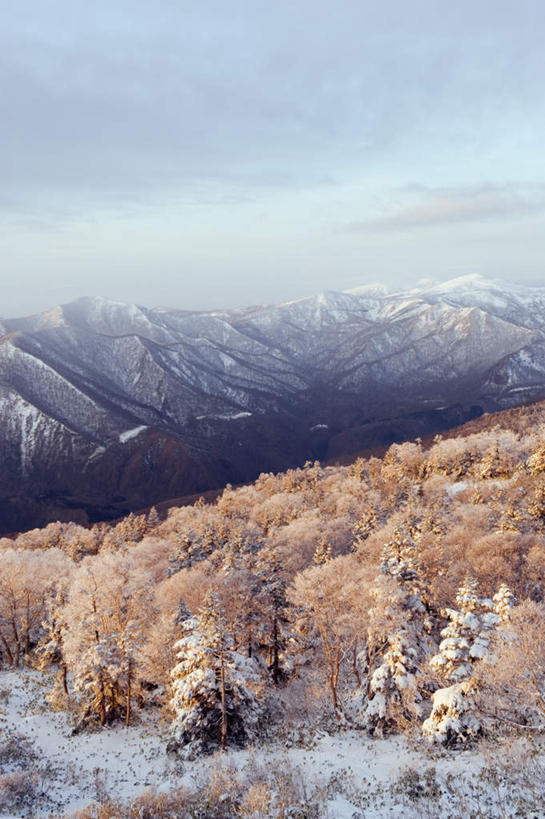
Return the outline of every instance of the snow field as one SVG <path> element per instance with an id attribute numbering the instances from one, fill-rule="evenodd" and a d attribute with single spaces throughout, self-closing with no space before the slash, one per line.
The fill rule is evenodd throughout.
<path id="1" fill-rule="evenodd" d="M 70 714 L 50 710 L 44 699 L 52 683 L 51 676 L 32 670 L 0 672 L 0 749 L 12 738 L 25 737 L 32 743 L 35 759 L 9 762 L 2 757 L 2 774 L 7 774 L 21 767 L 30 778 L 39 770 L 36 791 L 30 802 L 13 808 L 2 805 L 2 776 L 0 780 L 0 818 L 69 816 L 72 811 L 109 797 L 128 801 L 149 787 L 163 792 L 183 785 L 194 786 L 215 767 L 223 765 L 242 772 L 253 769 L 291 775 L 307 793 L 315 792 L 323 819 L 380 819 L 384 817 L 492 817 L 545 815 L 528 811 L 544 804 L 545 794 L 531 793 L 536 769 L 543 772 L 544 754 L 541 745 L 532 748 L 526 740 L 511 740 L 507 749 L 500 744 L 461 752 L 436 751 L 425 746 L 419 738 L 370 739 L 364 732 L 348 731 L 332 735 L 317 735 L 311 747 L 281 747 L 281 743 L 206 757 L 183 763 L 167 754 L 168 726 L 153 709 L 139 715 L 139 723 L 127 728 L 121 725 L 73 736 Z M 509 756 L 512 761 L 523 760 L 528 777 L 519 783 L 505 760 Z"/>

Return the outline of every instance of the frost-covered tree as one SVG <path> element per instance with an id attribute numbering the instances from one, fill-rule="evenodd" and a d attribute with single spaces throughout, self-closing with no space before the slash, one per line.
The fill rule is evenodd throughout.
<path id="1" fill-rule="evenodd" d="M 473 664 L 484 657 L 489 651 L 491 631 L 500 619 L 494 611 L 494 602 L 477 594 L 477 582 L 469 577 L 459 589 L 456 598 L 459 609 L 446 609 L 445 614 L 450 622 L 441 632 L 442 639 L 438 653 L 431 658 L 430 664 L 440 679 L 455 683 L 471 678 Z"/>
<path id="2" fill-rule="evenodd" d="M 376 528 L 377 526 L 377 520 L 376 513 L 374 508 L 367 509 L 353 527 L 353 534 L 354 538 L 352 544 L 352 549 L 355 551 L 363 550 L 365 547 L 365 542 Z"/>
<path id="3" fill-rule="evenodd" d="M 55 705 L 61 702 L 69 695 L 68 686 L 68 668 L 64 658 L 63 645 L 66 628 L 64 609 L 67 598 L 67 583 L 59 584 L 56 592 L 47 600 L 47 614 L 43 624 L 45 634 L 38 648 L 38 667 L 43 669 L 53 664 L 58 664 L 58 673 L 55 685 L 48 698 L 51 703 Z"/>
<path id="4" fill-rule="evenodd" d="M 459 589 L 456 598 L 459 609 L 446 609 L 450 623 L 440 632 L 443 639 L 439 647 L 439 652 L 430 660 L 430 664 L 440 679 L 454 684 L 439 689 L 433 696 L 432 712 L 423 725 L 423 733 L 430 741 L 448 745 L 463 744 L 476 737 L 481 732 L 481 723 L 475 712 L 475 697 L 480 685 L 475 673 L 475 665 L 488 658 L 491 668 L 494 658 L 490 644 L 501 617 L 505 618 L 516 600 L 505 583 L 492 600 L 478 595 L 476 580 L 468 578 Z"/>
<path id="5" fill-rule="evenodd" d="M 533 475 L 542 475 L 545 471 L 545 444 L 540 444 L 531 454 L 527 461 L 527 465 Z"/>
<path id="6" fill-rule="evenodd" d="M 331 547 L 326 536 L 323 536 L 320 541 L 316 548 L 313 561 L 317 565 L 322 565 L 328 563 L 331 559 Z"/>
<path id="7" fill-rule="evenodd" d="M 267 664 L 275 685 L 279 684 L 284 675 L 281 658 L 286 646 L 289 629 L 289 623 L 287 613 L 288 606 L 286 596 L 287 583 L 279 552 L 273 544 L 261 550 L 256 561 L 256 574 L 262 585 L 261 597 L 262 605 L 262 639 L 267 646 L 268 652 L 268 659 Z"/>
<path id="8" fill-rule="evenodd" d="M 513 464 L 511 456 L 509 452 L 502 448 L 499 441 L 495 439 L 483 455 L 479 463 L 478 475 L 482 479 L 509 477 L 513 470 Z"/>
<path id="9" fill-rule="evenodd" d="M 431 742 L 444 745 L 449 747 L 466 743 L 476 738 L 482 731 L 481 723 L 475 713 L 475 701 L 476 685 L 474 680 L 466 680 L 438 690 L 432 696 L 433 705 L 431 714 L 424 722 L 422 728 L 424 736 Z"/>
<path id="10" fill-rule="evenodd" d="M 340 685 L 343 680 L 344 666 L 350 667 L 360 686 L 361 680 L 357 663 L 357 654 L 364 640 L 363 624 L 369 606 L 368 591 L 368 574 L 353 555 L 344 555 L 318 566 L 312 566 L 297 575 L 289 592 L 289 599 L 297 607 L 299 614 L 296 624 L 300 645 L 310 649 L 310 662 L 319 676 L 323 671 L 328 686 L 335 715 L 341 723 L 346 717 Z"/>
<path id="11" fill-rule="evenodd" d="M 143 646 L 154 617 L 154 607 L 147 579 L 125 554 L 106 553 L 97 558 L 87 558 L 83 560 L 72 584 L 63 613 L 65 628 L 63 635 L 63 659 L 73 680 L 73 688 L 80 706 L 79 728 L 96 721 L 102 725 L 122 718 L 129 724 L 134 696 L 139 693 L 140 675 L 144 660 Z"/>
<path id="12" fill-rule="evenodd" d="M 226 632 L 225 612 L 217 596 L 212 593 L 195 617 L 187 618 L 182 624 L 183 636 L 176 644 L 179 662 L 172 670 L 172 691 L 171 707 L 175 715 L 172 725 L 169 749 L 186 758 L 192 758 L 220 747 L 224 751 L 229 743 L 243 745 L 257 737 L 263 710 L 258 694 L 260 684 L 257 665 L 254 660 L 235 651 Z"/>
<path id="13" fill-rule="evenodd" d="M 364 720 L 369 730 L 378 735 L 393 730 L 409 720 L 413 720 L 420 715 L 421 683 L 419 670 L 429 653 L 429 634 L 431 623 L 423 591 L 417 554 L 418 550 L 417 542 L 403 529 L 396 529 L 392 538 L 383 549 L 380 568 L 381 576 L 377 580 L 374 590 L 374 604 L 370 612 L 370 626 L 368 635 L 367 656 L 362 660 L 367 669 L 366 703 L 364 710 Z"/>
<path id="14" fill-rule="evenodd" d="M 419 702 L 421 698 L 418 689 L 419 653 L 414 644 L 410 631 L 401 628 L 388 638 L 386 646 L 381 655 L 381 663 L 370 675 L 368 688 L 369 696 L 365 713 L 366 726 L 374 733 L 380 735 L 384 732 L 420 716 L 421 710 Z"/>
<path id="15" fill-rule="evenodd" d="M 47 601 L 50 595 L 54 595 L 57 586 L 70 572 L 72 567 L 71 562 L 63 552 L 56 548 L 50 548 L 44 551 L 26 551 L 9 548 L 0 553 L 0 656 L 2 663 L 17 666 L 24 662 L 29 662 L 33 651 L 44 635 L 43 622 L 47 612 Z"/>
<path id="16" fill-rule="evenodd" d="M 500 587 L 497 593 L 493 597 L 494 612 L 498 615 L 500 621 L 504 622 L 509 620 L 513 607 L 517 605 L 518 601 L 508 585 L 504 583 Z"/>
<path id="17" fill-rule="evenodd" d="M 160 518 L 157 510 L 154 505 L 150 510 L 147 516 L 146 524 L 146 528 L 147 532 L 152 532 L 159 526 L 160 522 Z"/>
<path id="18" fill-rule="evenodd" d="M 545 605 L 529 600 L 523 600 L 520 604 L 509 609 L 509 617 L 501 622 L 494 636 L 492 646 L 495 657 L 495 661 L 482 677 L 480 681 L 483 689 L 483 707 L 488 716 L 504 721 L 517 723 L 521 727 L 538 725 L 543 727 L 545 720 L 545 652 L 543 648 L 543 636 L 545 632 Z"/>

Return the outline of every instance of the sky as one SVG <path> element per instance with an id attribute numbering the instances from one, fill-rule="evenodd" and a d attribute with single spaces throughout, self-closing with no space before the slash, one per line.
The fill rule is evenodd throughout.
<path id="1" fill-rule="evenodd" d="M 281 301 L 378 282 L 397 289 L 428 278 L 439 281 L 474 273 L 530 284 L 545 284 L 545 4 L 542 0 L 313 0 L 93 0 L 0 0 L 0 254 L 2 290 L 0 316 L 20 316 L 86 295 L 185 309 L 207 309 Z"/>

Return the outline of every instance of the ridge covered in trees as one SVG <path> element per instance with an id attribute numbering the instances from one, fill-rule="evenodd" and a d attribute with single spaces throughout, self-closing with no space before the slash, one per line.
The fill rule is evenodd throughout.
<path id="1" fill-rule="evenodd" d="M 545 655 L 542 642 L 545 619 L 545 409 L 544 403 L 482 419 L 444 438 L 391 445 L 383 457 L 360 458 L 348 466 L 322 466 L 317 462 L 276 475 L 263 473 L 255 483 L 235 489 L 228 486 L 216 502 L 170 509 L 163 520 L 154 508 L 148 515 L 130 515 L 114 525 L 100 524 L 87 529 L 72 523 L 58 523 L 0 540 L 0 656 L 4 669 L 25 664 L 56 671 L 56 684 L 46 697 L 50 708 L 71 709 L 76 733 L 120 721 L 130 724 L 153 707 L 171 724 L 170 753 L 186 758 L 318 727 L 336 731 L 353 725 L 375 736 L 416 730 L 431 743 L 460 748 L 488 732 L 545 729 Z"/>

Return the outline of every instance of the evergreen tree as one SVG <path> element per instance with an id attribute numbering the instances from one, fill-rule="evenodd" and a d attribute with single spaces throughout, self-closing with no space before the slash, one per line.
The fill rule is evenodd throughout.
<path id="1" fill-rule="evenodd" d="M 459 609 L 446 609 L 450 622 L 441 633 L 443 639 L 439 647 L 439 651 L 430 661 L 431 666 L 442 679 L 455 684 L 439 689 L 433 696 L 433 707 L 430 717 L 423 723 L 423 733 L 431 741 L 447 745 L 464 744 L 476 737 L 481 731 L 480 722 L 475 713 L 474 700 L 479 684 L 474 673 L 474 665 L 488 657 L 492 660 L 490 645 L 493 631 L 501 619 L 506 619 L 516 601 L 510 590 L 504 583 L 492 600 L 478 596 L 475 579 L 467 579 L 459 589 L 456 598 Z"/>
<path id="2" fill-rule="evenodd" d="M 56 704 L 68 696 L 68 685 L 67 681 L 68 673 L 67 665 L 63 655 L 63 642 L 66 625 L 63 609 L 66 603 L 66 590 L 64 584 L 60 584 L 53 597 L 47 601 L 47 617 L 43 624 L 45 635 L 38 647 L 38 667 L 42 670 L 53 664 L 58 664 L 59 671 L 55 685 L 48 698 L 52 704 Z"/>
<path id="3" fill-rule="evenodd" d="M 365 542 L 371 533 L 376 529 L 378 522 L 376 516 L 375 510 L 372 508 L 364 512 L 353 528 L 354 539 L 352 545 L 352 550 L 357 551 L 363 547 Z"/>
<path id="4" fill-rule="evenodd" d="M 508 585 L 504 583 L 500 587 L 498 591 L 493 597 L 494 611 L 502 622 L 509 620 L 510 615 L 513 608 L 518 602 Z"/>
<path id="5" fill-rule="evenodd" d="M 155 505 L 150 510 L 148 514 L 146 524 L 146 528 L 147 532 L 153 532 L 157 527 L 160 523 L 160 518 Z"/>
<path id="6" fill-rule="evenodd" d="M 371 674 L 369 684 L 369 698 L 365 714 L 367 726 L 376 734 L 380 734 L 394 726 L 419 716 L 421 712 L 419 703 L 420 697 L 417 686 L 418 666 L 418 651 L 414 644 L 413 636 L 409 630 L 399 630 L 388 638 L 386 647 L 381 656 L 381 663 Z"/>
<path id="7" fill-rule="evenodd" d="M 527 461 L 527 465 L 533 475 L 542 475 L 545 471 L 545 444 L 542 444 L 537 447 Z"/>
<path id="8" fill-rule="evenodd" d="M 422 728 L 424 736 L 431 742 L 440 744 L 450 747 L 464 744 L 475 739 L 482 731 L 481 723 L 474 712 L 474 698 L 476 687 L 474 680 L 467 680 L 445 688 L 440 689 L 434 693 L 432 711 L 428 719 L 424 721 Z"/>
<path id="9" fill-rule="evenodd" d="M 184 636 L 177 643 L 179 662 L 172 671 L 173 696 L 171 702 L 175 715 L 171 731 L 172 737 L 168 747 L 188 759 L 213 750 L 218 747 L 225 750 L 229 741 L 242 746 L 257 736 L 262 709 L 258 696 L 259 680 L 255 661 L 235 651 L 226 632 L 225 613 L 216 595 L 211 594 L 196 617 L 187 618 L 182 625 Z"/>
<path id="10" fill-rule="evenodd" d="M 261 600 L 263 601 L 262 638 L 267 649 L 268 657 L 267 664 L 275 685 L 279 684 L 284 676 L 281 660 L 287 644 L 289 624 L 287 613 L 288 605 L 286 594 L 287 584 L 277 549 L 271 546 L 260 551 L 256 567 L 256 573 L 262 584 Z"/>
<path id="11" fill-rule="evenodd" d="M 472 676 L 472 664 L 488 654 L 491 632 L 499 619 L 494 610 L 493 600 L 480 597 L 477 593 L 477 582 L 469 577 L 459 589 L 456 598 L 459 609 L 447 609 L 445 613 L 450 622 L 441 632 L 442 640 L 437 654 L 431 658 L 430 664 L 440 678 L 446 681 L 457 682 L 467 680 Z"/>
<path id="12" fill-rule="evenodd" d="M 429 653 L 429 634 L 431 623 L 425 602 L 417 556 L 418 547 L 416 541 L 403 529 L 397 528 L 394 533 L 393 538 L 383 549 L 380 569 L 382 577 L 389 582 L 377 582 L 375 589 L 375 607 L 370 611 L 371 626 L 368 638 L 367 657 L 362 660 L 367 669 L 367 700 L 364 712 L 364 720 L 369 730 L 379 735 L 399 727 L 404 721 L 413 719 L 420 714 L 420 666 Z M 381 647 L 377 652 L 370 649 L 372 645 Z"/>
<path id="13" fill-rule="evenodd" d="M 329 562 L 331 559 L 331 548 L 328 541 L 326 536 L 323 536 L 320 542 L 316 548 L 314 556 L 314 563 L 317 565 L 322 565 Z"/>

